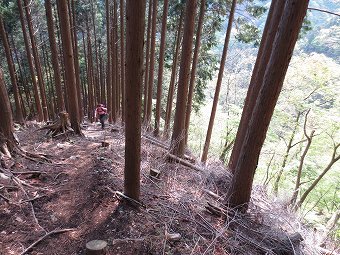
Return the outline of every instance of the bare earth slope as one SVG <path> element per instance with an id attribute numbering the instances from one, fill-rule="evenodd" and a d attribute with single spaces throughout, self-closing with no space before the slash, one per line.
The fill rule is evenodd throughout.
<path id="1" fill-rule="evenodd" d="M 260 189 L 254 191 L 254 200 L 247 215 L 238 215 L 231 212 L 228 217 L 221 217 L 210 213 L 206 210 L 207 202 L 220 206 L 230 178 L 223 166 L 218 164 L 212 165 L 203 172 L 175 163 L 168 162 L 166 150 L 153 144 L 146 138 L 142 138 L 141 200 L 142 206 L 136 206 L 123 200 L 119 192 L 123 192 L 124 148 L 124 134 L 122 128 L 111 132 L 111 128 L 102 131 L 98 125 L 89 125 L 84 131 L 85 137 L 70 136 L 51 139 L 44 136 L 44 131 L 38 131 L 38 126 L 31 125 L 17 132 L 22 147 L 31 152 L 40 152 L 52 155 L 52 163 L 39 163 L 20 158 L 8 160 L 10 169 L 14 177 L 10 179 L 0 175 L 0 255 L 21 254 L 40 238 L 54 230 L 65 230 L 65 232 L 55 233 L 44 238 L 25 254 L 84 254 L 86 242 L 96 239 L 108 241 L 107 254 L 261 254 L 295 254 L 320 254 L 307 241 L 301 242 L 301 252 L 298 245 L 300 236 L 294 234 L 299 223 L 288 215 L 281 219 L 282 211 L 267 202 L 265 192 Z M 150 168 L 161 171 L 159 180 L 149 176 Z M 109 142 L 109 147 L 102 147 L 102 141 Z M 303 235 L 301 227 L 298 231 Z"/>

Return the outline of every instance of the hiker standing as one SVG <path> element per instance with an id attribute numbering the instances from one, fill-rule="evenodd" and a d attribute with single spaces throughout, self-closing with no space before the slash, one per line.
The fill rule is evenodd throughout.
<path id="1" fill-rule="evenodd" d="M 103 104 L 98 104 L 95 112 L 95 117 L 100 119 L 101 126 L 103 130 L 105 126 L 105 121 L 107 118 L 107 108 L 105 108 Z"/>

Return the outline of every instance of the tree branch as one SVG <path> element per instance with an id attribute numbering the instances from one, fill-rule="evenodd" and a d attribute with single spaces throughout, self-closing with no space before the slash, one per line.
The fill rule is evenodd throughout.
<path id="1" fill-rule="evenodd" d="M 326 13 L 333 15 L 338 16 L 340 17 L 340 14 L 336 13 L 326 10 L 312 7 L 309 7 L 308 10 L 312 10 Z"/>

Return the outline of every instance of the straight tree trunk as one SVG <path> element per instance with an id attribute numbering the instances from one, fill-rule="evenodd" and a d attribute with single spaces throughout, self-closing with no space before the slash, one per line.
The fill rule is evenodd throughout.
<path id="1" fill-rule="evenodd" d="M 209 122 L 205 143 L 202 154 L 201 161 L 201 162 L 205 163 L 206 162 L 209 149 L 212 131 L 214 123 L 219 96 L 220 91 L 222 82 L 225 64 L 227 55 L 230 38 L 231 31 L 233 23 L 234 15 L 237 0 L 233 0 L 230 12 L 229 17 L 228 25 L 226 34 L 225 39 L 221 62 L 216 86 L 212 109 Z"/>
<path id="2" fill-rule="evenodd" d="M 181 14 L 179 20 L 178 30 L 175 42 L 175 44 L 174 49 L 175 47 L 174 53 L 172 67 L 171 78 L 169 87 L 168 92 L 165 121 L 164 134 L 165 137 L 168 137 L 170 128 L 170 124 L 172 109 L 173 99 L 175 88 L 175 82 L 177 74 L 177 66 L 179 54 L 179 51 L 181 43 L 182 36 L 181 34 L 182 30 L 182 26 L 184 14 L 184 12 L 182 9 Z"/>
<path id="3" fill-rule="evenodd" d="M 150 59 L 149 73 L 148 84 L 148 91 L 147 108 L 146 121 L 146 125 L 149 129 L 150 127 L 152 111 L 152 104 L 153 90 L 154 76 L 155 56 L 156 33 L 156 29 L 157 13 L 158 0 L 153 0 L 152 24 L 151 34 L 151 38 Z"/>
<path id="4" fill-rule="evenodd" d="M 173 131 L 171 142 L 171 153 L 177 156 L 181 157 L 184 155 L 185 143 L 185 112 L 187 100 L 189 80 L 190 70 L 190 65 L 192 54 L 192 48 L 194 31 L 196 8 L 197 10 L 197 0 L 193 0 L 191 1 L 187 1 L 186 6 L 184 29 L 183 46 L 182 51 L 180 68 L 178 86 L 177 98 L 175 115 Z"/>
<path id="5" fill-rule="evenodd" d="M 185 145 L 187 145 L 188 141 L 188 134 L 189 130 L 190 120 L 192 105 L 193 94 L 195 86 L 196 72 L 201 41 L 201 36 L 205 11 L 205 0 L 202 0 L 201 2 L 199 18 L 196 37 L 195 47 L 192 65 L 191 72 L 191 74 L 189 86 L 188 99 L 186 108 L 185 129 Z"/>
<path id="6" fill-rule="evenodd" d="M 83 82 L 83 91 L 82 89 L 83 95 L 83 99 L 84 111 L 84 115 L 88 114 L 88 90 L 86 84 L 89 84 L 84 80 L 88 80 L 89 75 L 88 72 L 88 66 L 87 55 L 84 31 L 83 30 L 82 35 L 83 48 L 85 64 L 86 67 L 84 73 L 85 71 Z"/>
<path id="7" fill-rule="evenodd" d="M 106 85 L 107 93 L 106 91 L 107 97 L 107 103 L 109 115 L 109 121 L 111 124 L 112 120 L 112 81 L 111 62 L 111 42 L 110 15 L 110 9 L 109 0 L 106 0 L 106 20 L 107 40 L 107 68 Z"/>
<path id="8" fill-rule="evenodd" d="M 115 56 L 116 52 L 115 51 L 115 33 L 114 28 L 115 30 L 114 19 L 114 8 L 112 5 L 111 12 L 111 16 L 112 22 L 111 20 L 112 25 L 111 30 L 111 63 L 112 63 L 111 67 L 112 77 L 111 75 L 112 81 L 112 119 L 113 123 L 116 123 L 117 119 L 117 90 L 116 75 L 117 75 L 115 71 L 116 71 L 116 66 L 117 64 Z"/>
<path id="9" fill-rule="evenodd" d="M 12 115 L 10 103 L 8 95 L 4 81 L 3 72 L 1 68 L 0 69 L 0 110 L 1 108 L 0 115 L 0 154 L 4 153 L 10 156 L 9 150 L 10 152 L 12 149 L 12 145 L 14 145 L 15 144 L 10 142 L 13 141 L 14 137 L 13 136 L 14 128 Z"/>
<path id="10" fill-rule="evenodd" d="M 121 101 L 122 115 L 122 121 L 124 124 L 125 120 L 125 45 L 124 40 L 125 42 L 124 29 L 124 13 L 125 9 L 124 4 L 124 0 L 120 0 L 120 63 L 121 61 L 120 66 L 121 76 L 120 74 L 121 79 L 120 83 L 121 85 L 122 103 Z"/>
<path id="11" fill-rule="evenodd" d="M 31 48 L 29 44 L 27 33 L 24 20 L 24 17 L 21 0 L 17 0 L 20 18 L 21 25 L 23 33 L 23 35 L 27 57 L 28 62 L 30 70 L 32 82 L 33 83 L 34 97 L 37 111 L 38 115 L 38 121 L 40 121 L 40 122 L 44 120 L 44 117 L 42 108 L 39 96 L 39 93 L 38 86 L 34 69 Z"/>
<path id="12" fill-rule="evenodd" d="M 2 41 L 4 48 L 10 75 L 12 86 L 13 86 L 15 103 L 15 118 L 18 123 L 23 124 L 24 124 L 24 120 L 22 110 L 22 103 L 20 98 L 18 86 L 16 77 L 15 72 L 15 68 L 10 48 L 2 17 L 0 15 L 0 32 Z"/>
<path id="13" fill-rule="evenodd" d="M 145 0 L 127 0 L 126 11 L 126 19 L 127 23 L 126 34 L 126 78 L 126 114 L 125 118 L 126 122 L 125 127 L 126 127 L 125 144 L 125 159 L 124 182 L 124 193 L 133 199 L 139 200 L 140 192 L 140 161 L 141 139 L 141 94 L 143 71 L 143 51 L 144 33 L 145 11 Z"/>
<path id="14" fill-rule="evenodd" d="M 72 21 L 73 27 L 73 38 L 74 44 L 73 42 L 74 48 L 73 46 L 74 56 L 74 64 L 76 81 L 76 85 L 78 101 L 79 117 L 80 121 L 84 120 L 83 119 L 83 117 L 82 110 L 83 106 L 81 98 L 81 86 L 79 64 L 78 44 L 77 32 L 76 25 L 76 16 L 75 5 L 74 0 L 71 1 L 72 10 L 72 14 L 73 22 Z"/>
<path id="15" fill-rule="evenodd" d="M 32 102 L 31 97 L 32 99 L 31 94 L 29 89 L 25 78 L 23 73 L 20 61 L 18 55 L 16 46 L 14 42 L 14 38 L 12 33 L 11 36 L 11 43 L 13 48 L 12 52 L 14 53 L 15 59 L 18 67 L 19 73 L 19 78 L 17 79 L 18 83 L 22 85 L 25 95 L 25 99 L 27 108 L 30 109 L 31 107 Z M 24 117 L 27 117 L 26 108 L 24 104 L 24 100 L 22 98 L 21 103 L 22 101 L 22 105 Z M 24 111 L 25 109 L 25 113 Z"/>
<path id="16" fill-rule="evenodd" d="M 87 51 L 88 55 L 87 60 L 88 60 L 87 64 L 88 84 L 88 119 L 89 119 L 91 123 L 95 121 L 94 119 L 95 103 L 95 96 L 94 81 L 95 83 L 94 71 L 92 53 L 91 35 L 90 32 L 88 24 L 87 27 Z"/>
<path id="17" fill-rule="evenodd" d="M 235 170 L 227 196 L 229 206 L 233 207 L 241 211 L 246 211 L 248 207 L 247 203 L 249 202 L 251 193 L 253 179 L 257 165 L 258 159 L 275 106 L 282 87 L 285 76 L 301 26 L 308 7 L 308 0 L 287 0 L 284 11 L 274 42 L 271 55 L 262 80 L 263 80 L 249 124 L 243 144 L 240 151 Z"/>
<path id="18" fill-rule="evenodd" d="M 114 71 L 115 75 L 116 101 L 115 99 L 116 105 L 116 111 L 119 116 L 120 114 L 120 102 L 121 96 L 120 98 L 121 93 L 120 88 L 120 79 L 119 64 L 119 60 L 118 41 L 118 23 L 117 4 L 117 0 L 114 0 L 114 46 L 114 60 L 115 66 L 114 64 L 115 69 Z"/>
<path id="19" fill-rule="evenodd" d="M 159 64 L 158 73 L 157 94 L 156 111 L 155 120 L 155 124 L 154 135 L 157 136 L 159 135 L 160 123 L 160 117 L 161 105 L 162 93 L 163 77 L 164 63 L 165 47 L 166 31 L 167 25 L 168 5 L 168 0 L 164 0 L 162 27 L 160 46 Z"/>
<path id="20" fill-rule="evenodd" d="M 104 67 L 103 59 L 102 48 L 102 43 L 103 42 L 99 41 L 99 60 L 100 78 L 100 83 L 101 87 L 100 92 L 101 90 L 100 97 L 100 102 L 103 102 L 101 103 L 106 104 L 106 93 L 105 84 Z"/>
<path id="21" fill-rule="evenodd" d="M 60 112 L 65 110 L 65 106 L 63 94 L 62 90 L 60 74 L 60 70 L 58 60 L 58 52 L 55 37 L 54 25 L 53 21 L 52 10 L 51 0 L 45 0 L 45 7 L 47 20 L 48 32 L 50 46 L 52 63 L 54 75 L 54 80 L 57 96 L 58 107 L 58 111 Z"/>
<path id="22" fill-rule="evenodd" d="M 248 125 L 253 111 L 260 88 L 262 84 L 263 77 L 270 58 L 274 40 L 278 27 L 278 25 L 281 19 L 286 1 L 273 0 L 270 7 L 266 23 L 264 29 L 257 57 L 253 71 L 249 87 L 245 101 L 241 118 L 232 152 L 229 160 L 228 167 L 233 174 L 236 167 L 237 159 L 240 153 L 241 147 L 243 143 Z"/>
<path id="23" fill-rule="evenodd" d="M 148 22 L 146 35 L 147 37 L 146 44 L 146 48 L 145 65 L 144 88 L 144 92 L 143 111 L 143 121 L 146 126 L 147 122 L 147 109 L 148 95 L 149 91 L 148 90 L 149 70 L 150 49 L 150 45 L 151 33 L 150 35 L 151 30 L 152 12 L 152 10 L 153 0 L 149 0 L 148 15 Z"/>
<path id="24" fill-rule="evenodd" d="M 32 19 L 30 13 L 28 0 L 24 0 L 26 17 L 27 19 L 29 33 L 30 35 L 31 45 L 33 53 L 33 57 L 37 73 L 38 78 L 38 82 L 40 90 L 40 94 L 41 98 L 44 121 L 48 121 L 48 110 L 46 96 L 46 89 L 42 72 L 40 60 L 36 44 L 36 41 L 33 30 Z"/>
<path id="25" fill-rule="evenodd" d="M 100 94 L 99 90 L 100 92 L 99 79 L 100 81 L 99 74 L 99 64 L 97 40 L 95 13 L 96 12 L 95 7 L 96 1 L 91 0 L 91 9 L 92 19 L 92 23 L 94 38 L 94 45 L 95 59 L 94 76 L 93 74 L 94 80 L 94 85 L 95 101 L 99 102 L 100 98 L 99 96 Z"/>
<path id="26" fill-rule="evenodd" d="M 68 89 L 69 102 L 70 106 L 69 112 L 71 125 L 76 134 L 81 134 L 79 112 L 78 105 L 78 100 L 76 84 L 74 62 L 74 57 L 72 47 L 72 43 L 70 25 L 68 11 L 69 13 L 67 2 L 67 0 L 58 0 L 57 3 L 59 9 L 60 17 L 59 19 L 60 23 L 61 36 L 63 45 L 64 61 L 65 71 L 66 85 Z"/>
<path id="27" fill-rule="evenodd" d="M 47 58 L 46 48 L 42 34 L 39 34 L 40 39 L 40 43 L 38 40 L 38 45 L 40 45 L 42 57 L 42 63 L 41 61 L 42 69 L 42 73 L 45 78 L 46 90 L 46 95 L 48 99 L 51 99 L 48 104 L 49 114 L 49 119 L 53 119 L 51 115 L 52 114 L 54 113 L 54 108 L 51 108 L 51 103 L 53 102 L 52 98 L 50 94 L 50 86 L 51 84 L 49 75 L 48 71 Z"/>

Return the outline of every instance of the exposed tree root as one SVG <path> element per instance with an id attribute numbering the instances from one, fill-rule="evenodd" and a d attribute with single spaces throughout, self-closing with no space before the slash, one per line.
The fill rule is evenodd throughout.
<path id="1" fill-rule="evenodd" d="M 73 228 L 69 228 L 71 229 L 66 229 L 54 230 L 48 233 L 47 233 L 43 236 L 33 243 L 20 254 L 20 255 L 24 255 L 25 254 L 29 251 L 35 246 L 48 237 L 52 235 L 66 232 L 71 231 L 77 230 Z"/>
<path id="2" fill-rule="evenodd" d="M 71 125 L 69 119 L 69 114 L 66 112 L 64 111 L 59 113 L 59 117 L 56 121 L 51 124 L 45 126 L 39 129 L 40 130 L 48 129 L 47 135 L 51 134 L 52 137 L 56 137 L 60 135 L 65 135 L 69 133 L 73 133 L 74 131 L 71 127 Z"/>

